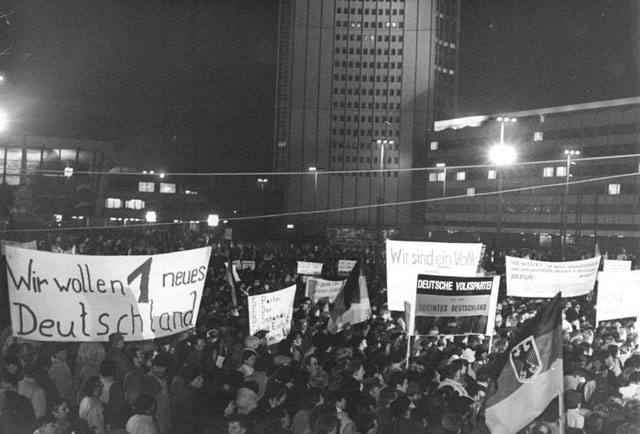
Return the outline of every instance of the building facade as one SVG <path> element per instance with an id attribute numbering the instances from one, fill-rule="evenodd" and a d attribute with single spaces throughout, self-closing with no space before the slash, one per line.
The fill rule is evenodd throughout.
<path id="1" fill-rule="evenodd" d="M 298 221 L 316 224 L 364 226 L 376 228 L 402 226 L 424 218 L 424 205 L 398 206 L 389 205 L 424 196 L 425 183 L 408 169 L 424 166 L 434 119 L 451 117 L 455 111 L 457 82 L 458 36 L 460 0 L 280 0 L 278 66 L 274 150 L 274 164 L 276 172 L 293 172 L 297 174 L 276 177 L 275 187 L 283 196 L 285 212 L 298 213 Z"/>
<path id="2" fill-rule="evenodd" d="M 427 153 L 429 168 L 422 175 L 427 186 L 425 222 L 430 231 L 465 232 L 477 234 L 490 245 L 498 243 L 505 247 L 532 246 L 560 251 L 564 234 L 565 248 L 592 252 L 597 240 L 601 249 L 615 250 L 628 241 L 634 245 L 640 238 L 640 97 L 441 121 L 435 124 L 436 133 Z M 503 144 L 512 147 L 517 156 L 513 164 L 498 166 L 489 158 L 491 147 L 502 140 Z M 518 120 L 505 122 L 505 118 Z"/>

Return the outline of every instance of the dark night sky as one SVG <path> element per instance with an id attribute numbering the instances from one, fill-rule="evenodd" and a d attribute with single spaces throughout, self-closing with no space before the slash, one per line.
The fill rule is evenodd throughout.
<path id="1" fill-rule="evenodd" d="M 11 46 L 11 55 L 0 57 L 0 64 L 10 73 L 10 93 L 4 101 L 11 101 L 13 116 L 28 131 L 56 135 L 108 137 L 115 133 L 120 144 L 148 154 L 150 162 L 172 160 L 169 170 L 270 170 L 273 133 L 277 23 L 277 0 L 58 0 L 14 0 L 0 5 L 11 11 L 10 26 L 0 25 L 0 34 Z M 637 67 L 638 35 L 635 0 L 463 0 L 460 70 L 460 115 L 500 112 L 632 96 L 637 95 Z M 197 152 L 189 145 L 192 141 L 199 144 Z"/>

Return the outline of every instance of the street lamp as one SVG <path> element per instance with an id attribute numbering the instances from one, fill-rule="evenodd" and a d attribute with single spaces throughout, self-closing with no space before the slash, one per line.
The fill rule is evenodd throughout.
<path id="1" fill-rule="evenodd" d="M 566 258 L 566 243 L 567 233 L 566 228 L 568 216 L 568 206 L 567 206 L 569 191 L 569 181 L 571 176 L 570 171 L 571 165 L 576 163 L 571 162 L 572 157 L 577 158 L 580 154 L 580 150 L 566 149 L 564 151 L 566 158 L 565 189 L 562 202 L 561 215 L 561 256 L 564 261 Z"/>
<path id="2" fill-rule="evenodd" d="M 265 185 L 269 182 L 269 179 L 267 178 L 258 178 L 257 180 L 260 190 L 264 190 Z"/>
<path id="3" fill-rule="evenodd" d="M 376 142 L 380 147 L 380 179 L 379 194 L 377 198 L 377 203 L 378 205 L 376 219 L 376 225 L 378 246 L 380 246 L 382 242 L 382 211 L 383 213 L 382 205 L 384 201 L 385 187 L 384 171 L 385 165 L 385 147 L 388 145 L 393 146 L 395 142 L 386 138 L 384 139 L 377 139 Z M 385 122 L 387 130 L 386 134 L 388 135 L 388 129 L 389 123 Z"/>
<path id="4" fill-rule="evenodd" d="M 309 172 L 313 172 L 314 174 L 314 195 L 316 194 L 317 186 L 317 180 L 318 168 L 315 166 L 310 166 L 308 169 Z M 315 209 L 315 206 L 314 207 Z"/>
<path id="5" fill-rule="evenodd" d="M 504 123 L 501 123 L 501 142 L 490 149 L 489 156 L 494 165 L 499 166 L 507 166 L 512 164 L 516 159 L 517 155 L 514 148 L 504 143 L 504 132 L 503 134 Z M 503 188 L 503 178 L 498 169 L 496 169 L 496 177 L 498 181 L 498 204 L 496 228 L 495 250 L 498 251 L 500 246 L 503 206 L 503 196 L 502 192 Z"/>
<path id="6" fill-rule="evenodd" d="M 443 163 L 437 163 L 436 166 L 438 168 L 442 168 L 442 182 L 443 180 L 442 197 L 443 199 L 441 207 L 441 223 L 442 231 L 444 234 L 445 220 L 445 214 L 446 200 L 444 200 L 446 197 L 446 178 L 447 168 L 446 163 L 442 162 Z"/>

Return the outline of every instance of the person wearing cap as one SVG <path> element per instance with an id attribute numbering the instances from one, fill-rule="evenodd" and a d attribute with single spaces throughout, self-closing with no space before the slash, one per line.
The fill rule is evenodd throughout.
<path id="1" fill-rule="evenodd" d="M 165 434 L 170 432 L 171 428 L 171 407 L 169 389 L 166 376 L 167 370 L 171 363 L 171 357 L 163 353 L 158 353 L 152 358 L 150 371 L 142 378 L 141 389 L 143 393 L 147 393 L 156 399 L 157 404 L 155 414 L 155 419 L 157 423 L 159 434 Z"/>
<path id="2" fill-rule="evenodd" d="M 124 355 L 123 350 L 125 343 L 124 335 L 120 333 L 113 333 L 108 336 L 109 342 L 109 348 L 105 357 L 106 360 L 113 360 L 116 364 L 116 371 L 115 380 L 121 382 L 124 380 L 124 376 L 126 372 L 127 362 L 126 356 Z"/>
<path id="3" fill-rule="evenodd" d="M 235 400 L 231 401 L 225 410 L 224 415 L 228 416 L 232 414 L 241 414 L 249 416 L 253 420 L 255 421 L 257 415 L 256 410 L 258 406 L 259 398 L 259 387 L 257 383 L 253 381 L 245 381 L 239 386 Z"/>

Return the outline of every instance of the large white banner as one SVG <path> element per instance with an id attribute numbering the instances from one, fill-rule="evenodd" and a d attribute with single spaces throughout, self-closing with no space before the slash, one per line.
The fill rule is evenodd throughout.
<path id="1" fill-rule="evenodd" d="M 304 275 L 317 275 L 317 276 L 321 275 L 322 270 L 323 266 L 323 263 L 310 262 L 298 261 L 297 264 L 297 274 Z"/>
<path id="2" fill-rule="evenodd" d="M 264 330 L 268 331 L 267 339 L 270 346 L 283 340 L 290 333 L 294 301 L 296 289 L 296 284 L 289 287 L 278 291 L 249 297 L 249 306 L 250 334 L 252 335 L 259 331 Z"/>
<path id="3" fill-rule="evenodd" d="M 612 320 L 633 317 L 640 317 L 640 270 L 635 271 L 621 272 L 603 272 L 599 273 L 599 278 L 596 308 L 596 324 L 601 321 Z"/>
<path id="4" fill-rule="evenodd" d="M 111 333 L 122 333 L 127 341 L 147 340 L 182 332 L 195 327 L 212 247 L 150 256 L 103 256 L 63 255 L 6 246 L 8 285 L 12 326 L 14 336 L 32 340 L 51 341 L 106 341 Z"/>
<path id="5" fill-rule="evenodd" d="M 308 277 L 306 284 L 306 296 L 310 298 L 315 303 L 321 299 L 327 299 L 331 303 L 333 302 L 344 285 L 347 280 L 331 281 L 312 277 Z"/>
<path id="6" fill-rule="evenodd" d="M 415 297 L 415 288 L 418 274 L 469 277 L 476 276 L 477 268 L 480 262 L 482 243 L 450 243 L 399 241 L 386 240 L 387 288 L 388 306 L 390 310 L 403 311 L 405 301 L 413 302 Z"/>
<path id="7" fill-rule="evenodd" d="M 341 259 L 338 263 L 338 275 L 344 276 L 348 276 L 357 262 L 356 260 L 345 260 Z"/>
<path id="8" fill-rule="evenodd" d="M 507 295 L 511 296 L 535 298 L 551 298 L 561 291 L 563 297 L 573 297 L 588 294 L 594 287 L 600 261 L 600 256 L 584 260 L 564 262 L 547 262 L 507 256 L 506 261 L 506 275 Z"/>

